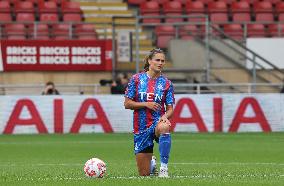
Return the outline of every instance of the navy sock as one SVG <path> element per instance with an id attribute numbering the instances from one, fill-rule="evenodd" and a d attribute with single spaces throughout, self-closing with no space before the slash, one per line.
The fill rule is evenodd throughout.
<path id="1" fill-rule="evenodd" d="M 160 158 L 161 164 L 168 164 L 168 162 L 171 146 L 171 137 L 170 133 L 164 133 L 166 134 L 161 134 L 159 138 L 159 146 Z"/>

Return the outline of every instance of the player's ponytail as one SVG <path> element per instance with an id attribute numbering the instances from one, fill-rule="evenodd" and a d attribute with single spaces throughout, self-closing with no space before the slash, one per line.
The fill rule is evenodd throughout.
<path id="1" fill-rule="evenodd" d="M 149 71 L 149 66 L 150 66 L 149 62 L 150 61 L 148 60 L 153 58 L 155 54 L 160 53 L 166 54 L 164 52 L 164 51 L 159 48 L 154 48 L 156 49 L 151 50 L 149 54 L 145 57 L 143 61 L 145 65 L 144 66 L 144 70 L 145 72 Z"/>
<path id="2" fill-rule="evenodd" d="M 151 59 L 150 56 L 151 55 L 147 55 L 144 59 L 145 60 L 143 60 L 145 64 L 144 65 L 144 70 L 145 72 L 149 71 L 149 67 L 150 65 L 148 60 Z"/>

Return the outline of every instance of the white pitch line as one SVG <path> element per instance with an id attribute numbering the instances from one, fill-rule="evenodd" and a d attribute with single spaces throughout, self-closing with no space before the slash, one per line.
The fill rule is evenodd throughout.
<path id="1" fill-rule="evenodd" d="M 170 163 L 168 164 L 179 165 L 271 165 L 284 166 L 284 163 L 265 162 L 179 162 L 175 163 Z"/>
<path id="2" fill-rule="evenodd" d="M 169 165 L 212 165 L 216 166 L 231 165 L 239 165 L 243 166 L 248 165 L 254 165 L 273 166 L 284 166 L 284 163 L 263 162 L 262 162 L 171 162 L 173 163 L 169 163 Z M 7 163 L 2 163 L 1 162 L 0 167 L 15 166 L 81 166 L 85 163 L 57 163 L 59 164 L 53 163 L 35 163 L 27 164 Z M 123 164 L 135 164 L 135 162 L 124 162 Z M 109 163 L 114 165 L 116 164 L 120 164 L 122 163 Z"/>
<path id="3" fill-rule="evenodd" d="M 111 144 L 124 143 L 128 143 L 132 141 L 95 141 L 95 140 L 93 141 L 63 141 L 59 142 L 59 141 L 50 142 L 52 141 L 42 142 L 32 142 L 34 141 L 26 142 L 0 142 L 0 145 L 37 145 L 54 144 Z"/>
<path id="4" fill-rule="evenodd" d="M 80 177 L 59 177 L 45 178 L 47 177 L 41 178 L 32 178 L 22 177 L 18 177 L 17 180 L 20 181 L 36 180 L 43 181 L 47 181 L 54 180 L 52 181 L 63 180 L 77 180 L 98 179 L 96 178 L 92 178 L 84 177 L 86 178 Z M 169 178 L 160 178 L 163 179 L 195 179 L 202 178 L 200 179 L 209 178 L 211 179 L 220 177 L 220 175 L 216 174 L 197 174 L 193 175 L 170 175 Z M 138 179 L 142 180 L 157 179 L 161 179 L 158 177 L 152 177 L 130 176 L 106 176 L 103 178 L 98 178 L 101 179 Z M 247 177 L 251 178 L 253 177 L 257 178 L 262 177 L 268 178 L 266 177 L 271 177 L 275 178 L 276 177 L 280 177 L 284 176 L 284 175 L 268 174 L 261 175 L 249 174 L 241 174 L 236 176 L 241 176 L 242 178 Z M 229 177 L 233 177 L 236 175 L 229 174 L 224 176 Z"/>

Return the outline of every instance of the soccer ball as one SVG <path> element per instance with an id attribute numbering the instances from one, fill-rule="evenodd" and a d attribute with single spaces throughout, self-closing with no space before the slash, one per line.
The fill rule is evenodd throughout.
<path id="1" fill-rule="evenodd" d="M 106 171 L 106 166 L 105 162 L 97 158 L 92 158 L 90 159 L 85 163 L 84 168 L 84 172 L 87 177 L 97 178 L 101 178 L 105 175 Z"/>

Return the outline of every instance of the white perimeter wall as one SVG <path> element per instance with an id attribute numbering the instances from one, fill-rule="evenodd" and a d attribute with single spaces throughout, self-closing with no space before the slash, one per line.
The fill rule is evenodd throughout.
<path id="1" fill-rule="evenodd" d="M 119 95 L 99 95 L 97 96 L 0 96 L 0 133 L 12 134 L 27 133 L 49 133 L 106 132 L 132 132 L 132 110 L 125 110 L 123 105 L 124 97 Z M 212 132 L 216 131 L 229 132 L 259 132 L 284 131 L 284 96 L 281 94 L 255 94 L 251 95 L 243 94 L 233 94 L 193 95 L 189 94 L 187 95 L 176 95 L 176 102 L 174 116 L 172 119 L 172 130 L 186 132 Z"/>

